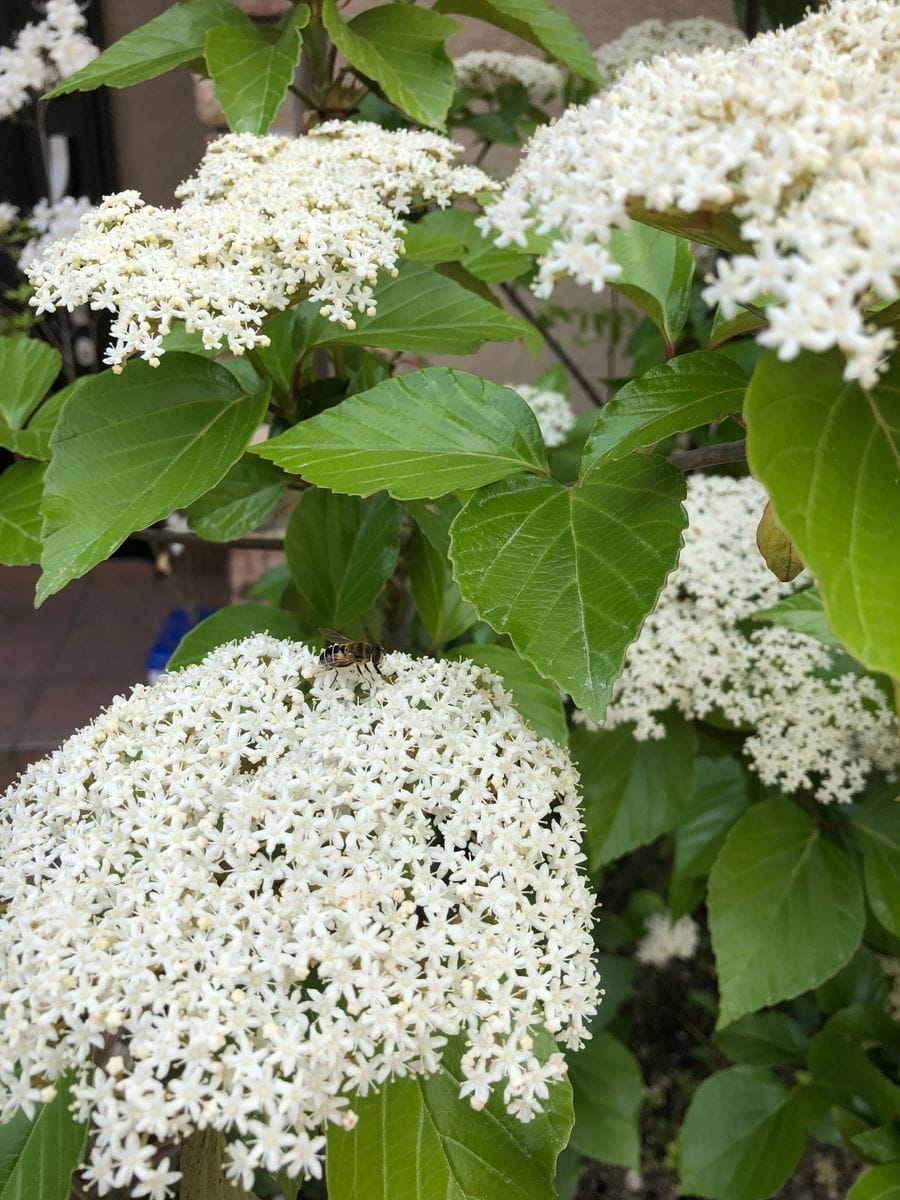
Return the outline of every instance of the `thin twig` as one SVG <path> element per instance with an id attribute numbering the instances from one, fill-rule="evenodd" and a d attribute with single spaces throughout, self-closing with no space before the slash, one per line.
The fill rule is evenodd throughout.
<path id="1" fill-rule="evenodd" d="M 607 402 L 580 369 L 566 350 L 547 327 L 529 308 L 510 284 L 501 283 L 501 289 L 512 304 L 528 322 L 541 332 L 548 346 L 580 385 L 591 402 L 597 407 L 601 407 Z"/>
<path id="2" fill-rule="evenodd" d="M 690 450 L 676 451 L 669 455 L 667 461 L 683 471 L 687 471 L 705 467 L 721 465 L 726 463 L 744 461 L 746 457 L 746 439 L 740 439 L 735 441 L 711 445 Z"/>
<path id="3" fill-rule="evenodd" d="M 166 545 L 179 544 L 196 544 L 219 547 L 225 549 L 284 550 L 284 538 L 262 536 L 239 538 L 228 541 L 214 542 L 201 537 L 190 531 L 180 531 L 158 528 L 148 528 L 132 533 L 129 537 L 152 544 Z"/>

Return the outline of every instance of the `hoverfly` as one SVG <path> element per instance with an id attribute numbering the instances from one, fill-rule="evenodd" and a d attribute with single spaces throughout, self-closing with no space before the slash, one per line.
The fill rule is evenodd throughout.
<path id="1" fill-rule="evenodd" d="M 326 642 L 319 656 L 319 665 L 324 668 L 337 670 L 355 665 L 361 668 L 370 666 L 381 678 L 385 678 L 378 665 L 385 653 L 381 644 L 350 640 L 337 631 L 325 628 L 321 631 L 326 638 Z"/>

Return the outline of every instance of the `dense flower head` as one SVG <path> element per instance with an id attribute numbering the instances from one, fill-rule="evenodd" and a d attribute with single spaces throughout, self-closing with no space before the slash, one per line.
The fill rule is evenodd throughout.
<path id="1" fill-rule="evenodd" d="M 500 87 L 517 83 L 521 84 L 533 101 L 539 103 L 548 101 L 561 92 L 563 83 L 563 74 L 559 67 L 530 55 L 516 54 L 505 51 L 476 50 L 466 53 L 453 61 L 457 86 L 475 91 L 492 97 Z"/>
<path id="2" fill-rule="evenodd" d="M 17 206 L 7 202 L 0 202 L 0 234 L 6 233 L 17 221 L 19 217 L 19 210 Z"/>
<path id="3" fill-rule="evenodd" d="M 663 967 L 676 958 L 689 961 L 694 955 L 699 941 L 699 927 L 690 915 L 686 915 L 673 922 L 670 913 L 656 913 L 650 915 L 645 926 L 646 932 L 636 948 L 635 955 L 636 960 L 643 965 Z"/>
<path id="4" fill-rule="evenodd" d="M 538 422 L 543 440 L 548 447 L 555 447 L 562 444 L 575 423 L 576 417 L 565 395 L 553 389 L 526 384 L 506 384 L 522 397 L 533 411 Z"/>
<path id="5" fill-rule="evenodd" d="M 739 49 L 670 55 L 632 66 L 613 87 L 536 133 L 523 160 L 484 220 L 499 232 L 498 244 L 525 243 L 530 229 L 553 238 L 542 258 L 537 289 L 545 297 L 563 274 L 598 291 L 620 271 L 606 252 L 610 230 L 624 223 L 629 211 L 696 214 L 727 213 L 737 218 L 746 250 L 721 259 L 704 297 L 732 317 L 743 303 L 767 303 L 768 326 L 758 338 L 788 360 L 804 348 L 817 352 L 838 346 L 848 358 L 844 376 L 871 387 L 895 338 L 890 328 L 872 329 L 865 315 L 875 304 L 896 298 L 900 273 L 900 208 L 895 201 L 900 168 L 900 6 L 893 0 L 838 0 L 791 28 L 763 34 Z"/>
<path id="6" fill-rule="evenodd" d="M 0 47 L 0 119 L 8 117 L 36 99 L 43 92 L 83 67 L 99 53 L 98 49 L 83 32 L 87 22 L 76 0 L 46 0 L 41 6 L 45 14 L 43 21 L 26 25 L 17 35 L 13 45 Z"/>
<path id="7" fill-rule="evenodd" d="M 628 68 L 638 62 L 646 62 L 660 55 L 675 53 L 694 53 L 710 47 L 717 47 L 727 50 L 744 44 L 746 40 L 741 30 L 708 17 L 699 16 L 667 22 L 654 17 L 631 25 L 619 36 L 598 47 L 593 53 L 605 83 L 613 82 Z"/>
<path id="8" fill-rule="evenodd" d="M 471 664 L 386 655 L 383 680 L 356 667 L 327 672 L 307 647 L 260 635 L 213 650 L 204 662 L 135 689 L 22 776 L 6 796 L 0 823 L 0 953 L 0 1122 L 35 1105 L 64 1071 L 73 1070 L 78 1113 L 93 1120 L 87 1177 L 103 1188 L 137 1183 L 161 1197 L 172 1175 L 160 1160 L 166 1147 L 202 1127 L 229 1133 L 229 1176 L 251 1187 L 254 1167 L 318 1175 L 326 1122 L 354 1126 L 353 1101 L 393 1076 L 436 1072 L 448 1037 L 463 1042 L 461 1095 L 479 1108 L 497 1087 L 509 1112 L 527 1121 L 566 1069 L 561 1052 L 538 1058 L 532 1036 L 543 1025 L 565 1046 L 579 1046 L 596 1005 L 598 980 L 591 962 L 593 897 L 582 876 L 577 776 L 565 752 L 527 727 L 496 678 Z"/>
<path id="9" fill-rule="evenodd" d="M 764 489 L 750 478 L 694 475 L 689 478 L 686 504 L 689 516 L 684 548 L 652 614 L 627 653 L 625 666 L 604 719 L 605 729 L 632 722 L 638 740 L 663 737 L 662 714 L 674 708 L 690 719 L 725 720 L 749 733 L 743 750 L 760 779 L 789 793 L 810 788 L 821 801 L 850 801 L 862 790 L 875 769 L 893 778 L 900 772 L 900 733 L 892 707 L 874 679 L 835 662 L 831 649 L 818 639 L 782 626 L 746 625 L 750 617 L 811 582 L 805 574 L 792 583 L 781 583 L 770 572 L 756 546 L 756 528 L 766 500 Z"/>
<path id="10" fill-rule="evenodd" d="M 82 217 L 91 210 L 91 201 L 86 197 L 75 197 L 66 195 L 51 203 L 45 197 L 38 201 L 27 218 L 27 222 L 34 230 L 36 235 L 27 242 L 20 252 L 17 262 L 20 271 L 26 271 L 31 264 L 41 257 L 48 247 L 57 240 L 74 236 L 80 228 Z"/>
<path id="11" fill-rule="evenodd" d="M 445 207 L 455 195 L 470 195 L 495 185 L 478 169 L 452 164 L 459 147 L 437 134 L 409 130 L 387 131 L 370 123 L 330 122 L 299 138 L 229 134 L 210 145 L 196 175 L 179 187 L 180 208 L 147 206 L 133 190 L 109 196 L 85 219 L 76 237 L 52 246 L 29 268 L 38 312 L 84 305 L 116 313 L 106 362 L 116 367 L 135 352 L 154 364 L 163 351 L 162 340 L 174 321 L 183 321 L 188 331 L 201 333 L 206 348 L 228 347 L 234 354 L 269 342 L 260 328 L 267 315 L 305 297 L 319 302 L 322 315 L 352 329 L 354 311 L 374 315 L 373 286 L 381 271 L 395 272 L 404 230 L 402 216 L 415 204 L 434 202 Z"/>

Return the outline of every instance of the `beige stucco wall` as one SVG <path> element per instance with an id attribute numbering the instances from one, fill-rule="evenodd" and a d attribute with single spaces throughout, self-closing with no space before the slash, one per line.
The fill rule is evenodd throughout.
<path id="1" fill-rule="evenodd" d="M 157 79 L 110 94 L 120 187 L 138 189 L 150 203 L 170 203 L 176 184 L 191 173 L 203 152 L 207 133 L 195 115 L 191 78 L 185 67 Z M 668 21 L 699 14 L 734 23 L 730 0 L 557 0 L 557 6 L 569 15 L 593 46 L 617 36 L 629 25 L 654 16 Z M 477 354 L 444 361 L 503 382 L 525 382 L 555 359 L 545 350 L 536 362 L 520 344 L 490 345 Z M 107 43 L 115 40 L 168 7 L 170 0 L 101 0 Z M 476 47 L 536 52 L 512 36 L 475 20 L 464 19 L 464 30 L 450 41 L 450 51 L 454 56 Z M 585 372 L 595 379 L 608 371 L 606 344 L 571 349 Z M 560 288 L 557 300 L 590 306 L 603 301 L 572 286 Z M 345 18 L 381 0 L 354 0 L 341 10 Z M 514 156 L 502 149 L 496 163 L 508 170 Z M 584 402 L 576 385 L 575 398 Z"/>

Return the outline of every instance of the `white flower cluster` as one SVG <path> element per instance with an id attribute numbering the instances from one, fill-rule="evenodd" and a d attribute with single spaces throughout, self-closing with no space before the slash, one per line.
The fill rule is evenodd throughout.
<path id="1" fill-rule="evenodd" d="M 566 397 L 559 392 L 526 384 L 506 384 L 523 398 L 535 414 L 545 444 L 552 448 L 562 444 L 575 423 L 576 417 Z"/>
<path id="2" fill-rule="evenodd" d="M 746 40 L 742 31 L 711 18 L 700 16 L 667 22 L 653 18 L 631 25 L 618 37 L 595 49 L 594 56 L 606 84 L 615 81 L 623 72 L 636 63 L 649 61 L 658 56 L 675 53 L 690 54 L 712 47 L 728 50 L 744 44 Z"/>
<path id="3" fill-rule="evenodd" d="M 493 95 L 499 87 L 517 83 L 522 85 L 532 100 L 537 103 L 546 102 L 561 92 L 563 84 L 563 74 L 559 67 L 530 55 L 516 54 L 505 51 L 486 51 L 479 50 L 468 52 L 453 61 L 457 86 L 479 92 L 489 96 Z"/>
<path id="4" fill-rule="evenodd" d="M 93 1117 L 87 1180 L 160 1200 L 171 1181 L 171 1144 L 204 1127 L 229 1133 L 227 1176 L 251 1188 L 254 1168 L 318 1175 L 326 1122 L 354 1126 L 353 1100 L 396 1076 L 437 1072 L 447 1039 L 459 1035 L 463 1048 L 461 1093 L 478 1109 L 497 1087 L 509 1112 L 528 1121 L 566 1070 L 562 1053 L 539 1059 L 532 1036 L 542 1025 L 568 1048 L 580 1045 L 596 1007 L 598 978 L 591 962 L 593 897 L 578 868 L 583 859 L 576 773 L 564 750 L 530 731 L 495 678 L 470 664 L 388 655 L 385 680 L 364 680 L 358 667 L 324 673 L 308 648 L 261 635 L 216 649 L 203 663 L 137 688 L 21 777 L 5 797 L 0 826 L 0 1045 L 0 1123 L 52 1096 L 53 1081 L 72 1069 L 78 1114 Z"/>
<path id="5" fill-rule="evenodd" d="M 756 547 L 755 533 L 766 499 L 764 490 L 751 478 L 693 475 L 688 480 L 689 525 L 682 554 L 654 610 L 629 650 L 604 721 L 606 729 L 633 721 L 638 740 L 664 736 L 661 714 L 674 707 L 689 719 L 724 719 L 750 732 L 743 749 L 761 780 L 788 793 L 811 788 L 820 801 L 849 801 L 863 789 L 873 769 L 894 777 L 900 770 L 900 731 L 888 701 L 871 677 L 851 672 L 834 675 L 831 650 L 817 639 L 783 627 L 760 625 L 746 635 L 737 625 L 810 581 L 806 575 L 787 585 L 772 576 Z"/>
<path id="6" fill-rule="evenodd" d="M 51 203 L 45 197 L 37 203 L 28 217 L 28 223 L 36 229 L 38 236 L 31 238 L 23 248 L 18 258 L 18 268 L 24 272 L 45 253 L 49 246 L 60 239 L 73 237 L 80 229 L 82 217 L 91 210 L 91 201 L 86 197 L 75 197 L 66 195 Z"/>
<path id="7" fill-rule="evenodd" d="M 19 215 L 19 211 L 17 207 L 7 202 L 0 202 L 0 235 L 5 233 L 17 222 Z"/>
<path id="8" fill-rule="evenodd" d="M 744 303 L 775 295 L 760 341 L 788 360 L 804 348 L 818 352 L 838 346 L 848 358 L 844 376 L 871 387 L 895 338 L 890 329 L 872 329 L 864 314 L 876 303 L 896 298 L 900 273 L 900 206 L 895 202 L 900 166 L 900 7 L 895 0 L 838 0 L 791 28 L 761 35 L 740 49 L 663 57 L 628 69 L 615 86 L 535 134 L 527 154 L 483 222 L 499 230 L 498 244 L 525 243 L 529 230 L 552 235 L 551 248 L 542 256 L 537 291 L 545 297 L 563 274 L 598 291 L 620 271 L 606 252 L 609 233 L 632 211 L 733 214 L 751 251 L 718 260 L 717 276 L 703 295 L 730 317 Z"/>
<path id="9" fill-rule="evenodd" d="M 86 20 L 76 0 L 44 0 L 41 6 L 45 12 L 45 19 L 38 24 L 28 24 L 19 32 L 13 45 L 0 48 L 0 119 L 8 117 L 35 99 L 42 93 L 86 65 L 99 53 L 98 49 L 83 32 Z"/>
<path id="10" fill-rule="evenodd" d="M 636 948 L 635 957 L 640 964 L 661 967 L 665 965 L 675 958 L 689 960 L 695 955 L 699 937 L 699 929 L 693 918 L 686 914 L 673 924 L 670 913 L 657 913 L 651 915 L 646 922 L 646 933 Z"/>
<path id="11" fill-rule="evenodd" d="M 374 316 L 373 286 L 380 271 L 395 272 L 404 229 L 401 217 L 414 204 L 433 202 L 445 207 L 455 195 L 470 195 L 496 186 L 479 169 L 452 164 L 461 148 L 435 133 L 406 130 L 388 131 L 370 123 L 330 122 L 299 138 L 231 134 L 211 144 L 196 175 L 178 189 L 183 202 L 176 210 L 145 205 L 135 191 L 108 196 L 83 222 L 78 236 L 52 246 L 30 269 L 38 313 L 85 304 L 117 314 L 111 328 L 115 340 L 104 360 L 115 368 L 135 352 L 155 364 L 163 350 L 161 342 L 174 321 L 183 321 L 188 331 L 200 333 L 207 349 L 226 345 L 233 354 L 269 342 L 260 328 L 267 315 L 306 297 L 321 303 L 321 314 L 352 329 L 354 310 Z"/>

